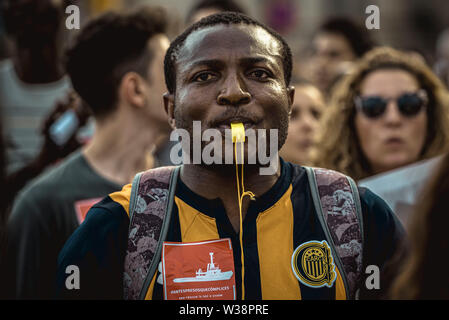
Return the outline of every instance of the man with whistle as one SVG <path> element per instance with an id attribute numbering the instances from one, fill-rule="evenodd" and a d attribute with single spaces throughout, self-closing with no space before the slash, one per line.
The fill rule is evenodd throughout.
<path id="1" fill-rule="evenodd" d="M 261 175 L 259 169 L 265 165 L 258 162 L 247 164 L 251 149 L 245 136 L 251 131 L 258 132 L 277 130 L 277 141 L 268 133 L 258 140 L 257 149 L 265 142 L 265 151 L 275 142 L 280 150 L 286 139 L 290 112 L 295 90 L 289 85 L 292 67 L 290 48 L 280 35 L 253 19 L 241 14 L 228 12 L 209 16 L 191 26 L 173 41 L 165 56 L 165 78 L 168 91 L 163 97 L 170 125 L 175 129 L 183 129 L 192 134 L 194 121 L 201 121 L 201 131 L 216 130 L 222 135 L 222 149 L 232 146 L 235 161 L 231 164 L 188 163 L 178 167 L 150 170 L 139 175 L 119 192 L 111 194 L 90 210 L 84 222 L 68 241 L 59 256 L 58 277 L 59 297 L 65 299 L 243 299 L 251 300 L 270 299 L 296 300 L 303 299 L 368 299 L 385 297 L 392 271 L 388 267 L 404 237 L 403 228 L 383 200 L 365 188 L 358 188 L 350 178 L 339 173 L 323 169 L 308 168 L 283 161 L 277 154 L 273 155 L 278 165 L 273 175 Z M 78 289 L 70 289 L 71 274 L 65 272 L 72 264 L 78 267 L 81 281 Z M 365 271 L 369 265 L 379 269 L 379 286 L 367 286 L 368 276 Z M 232 131 L 232 142 L 227 144 L 225 132 Z M 202 151 L 212 142 L 202 141 Z M 191 145 L 185 151 L 192 157 L 193 149 Z"/>

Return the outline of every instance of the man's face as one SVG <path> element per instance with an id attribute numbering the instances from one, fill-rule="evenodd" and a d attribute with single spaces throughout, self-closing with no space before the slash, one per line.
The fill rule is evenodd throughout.
<path id="1" fill-rule="evenodd" d="M 281 43 L 263 29 L 257 26 L 239 25 L 217 25 L 196 31 L 189 35 L 179 53 L 176 65 L 176 91 L 168 108 L 169 116 L 175 120 L 176 128 L 186 129 L 192 138 L 192 121 L 201 121 L 202 132 L 207 129 L 219 129 L 223 137 L 225 130 L 230 128 L 231 122 L 242 122 L 246 129 L 278 129 L 279 142 L 278 149 L 282 146 L 286 138 L 288 127 L 288 115 L 293 99 L 294 91 L 293 87 L 288 88 L 285 84 L 281 51 Z"/>
<path id="2" fill-rule="evenodd" d="M 148 90 L 146 90 L 147 96 L 147 102 L 148 113 L 152 120 L 160 123 L 161 127 L 162 128 L 166 127 L 169 132 L 169 127 L 167 121 L 167 115 L 164 110 L 163 103 L 163 94 L 167 91 L 164 79 L 164 57 L 170 43 L 166 35 L 160 34 L 152 37 L 148 43 L 148 49 L 152 54 L 151 62 L 149 63 L 147 75 L 147 82 Z"/>
<path id="3" fill-rule="evenodd" d="M 345 63 L 355 60 L 356 56 L 351 47 L 350 44 L 343 35 L 335 33 L 319 33 L 313 41 L 313 55 L 310 63 L 311 73 L 314 84 L 320 88 L 324 92 L 328 91 L 336 77 L 345 71 Z"/>

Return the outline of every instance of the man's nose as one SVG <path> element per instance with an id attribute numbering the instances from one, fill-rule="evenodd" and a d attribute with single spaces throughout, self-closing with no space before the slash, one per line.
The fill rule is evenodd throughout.
<path id="1" fill-rule="evenodd" d="M 251 95 L 248 91 L 243 80 L 237 75 L 229 75 L 223 84 L 223 86 L 219 93 L 217 97 L 217 103 L 220 105 L 231 105 L 236 106 L 249 103 L 251 100 Z"/>

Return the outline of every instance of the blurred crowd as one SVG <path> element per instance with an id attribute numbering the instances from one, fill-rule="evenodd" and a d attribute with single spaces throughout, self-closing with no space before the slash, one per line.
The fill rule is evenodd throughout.
<path id="1" fill-rule="evenodd" d="M 167 120 L 162 97 L 166 90 L 164 75 L 164 56 L 172 38 L 173 28 L 183 29 L 204 17 L 221 11 L 233 11 L 252 14 L 238 2 L 221 0 L 197 0 L 183 20 L 160 7 L 146 6 L 120 13 L 111 11 L 97 16 L 95 22 L 83 24 L 78 37 L 65 28 L 66 6 L 79 2 L 67 0 L 4 0 L 1 9 L 0 92 L 1 128 L 4 136 L 1 140 L 0 175 L 2 191 L 0 225 L 0 266 L 3 274 L 0 297 L 8 299 L 52 298 L 52 288 L 46 284 L 54 282 L 57 255 L 67 239 L 82 222 L 89 207 L 103 197 L 130 182 L 136 173 L 147 169 L 171 164 L 169 155 L 173 142 L 169 141 L 170 127 Z M 283 159 L 294 163 L 331 169 L 344 173 L 358 181 L 391 173 L 396 170 L 439 157 L 439 163 L 422 182 L 423 190 L 406 226 L 410 241 L 400 275 L 392 289 L 391 299 L 449 299 L 449 276 L 434 277 L 435 264 L 442 271 L 448 264 L 449 236 L 444 229 L 448 224 L 449 164 L 449 28 L 439 35 L 434 50 L 435 59 L 431 62 L 419 52 L 377 43 L 363 24 L 347 16 L 324 18 L 310 40 L 308 55 L 293 57 L 302 68 L 295 68 L 291 83 L 296 89 L 290 119 L 287 139 L 279 154 Z"/>

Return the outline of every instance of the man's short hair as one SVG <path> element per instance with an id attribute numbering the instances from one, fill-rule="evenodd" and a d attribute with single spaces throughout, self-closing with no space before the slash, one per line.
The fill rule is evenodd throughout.
<path id="1" fill-rule="evenodd" d="M 348 42 L 355 55 L 358 57 L 362 56 L 367 52 L 373 48 L 375 44 L 370 35 L 367 29 L 362 25 L 349 18 L 345 17 L 332 17 L 325 21 L 319 28 L 318 33 L 329 33 L 342 35 Z"/>
<path id="2" fill-rule="evenodd" d="M 155 35 L 165 33 L 167 25 L 165 11 L 157 7 L 145 7 L 144 9 L 126 14 L 111 12 L 106 13 L 88 23 L 82 30 L 72 47 L 66 51 L 66 69 L 71 79 L 74 88 L 82 98 L 91 108 L 96 117 L 102 117 L 115 110 L 118 100 L 118 90 L 122 77 L 127 73 L 133 71 L 147 79 L 147 71 L 153 54 L 148 49 L 148 40 Z"/>
<path id="3" fill-rule="evenodd" d="M 176 65 L 175 67 L 179 52 L 188 36 L 192 33 L 198 30 L 217 25 L 222 24 L 228 25 L 239 24 L 258 26 L 265 30 L 281 43 L 282 48 L 281 52 L 283 65 L 285 85 L 288 86 L 290 82 L 292 71 L 292 58 L 291 49 L 283 38 L 278 33 L 267 26 L 243 14 L 234 12 L 225 12 L 208 16 L 202 19 L 188 28 L 172 42 L 166 54 L 164 64 L 165 79 L 167 88 L 170 93 L 174 93 L 176 89 Z"/>

